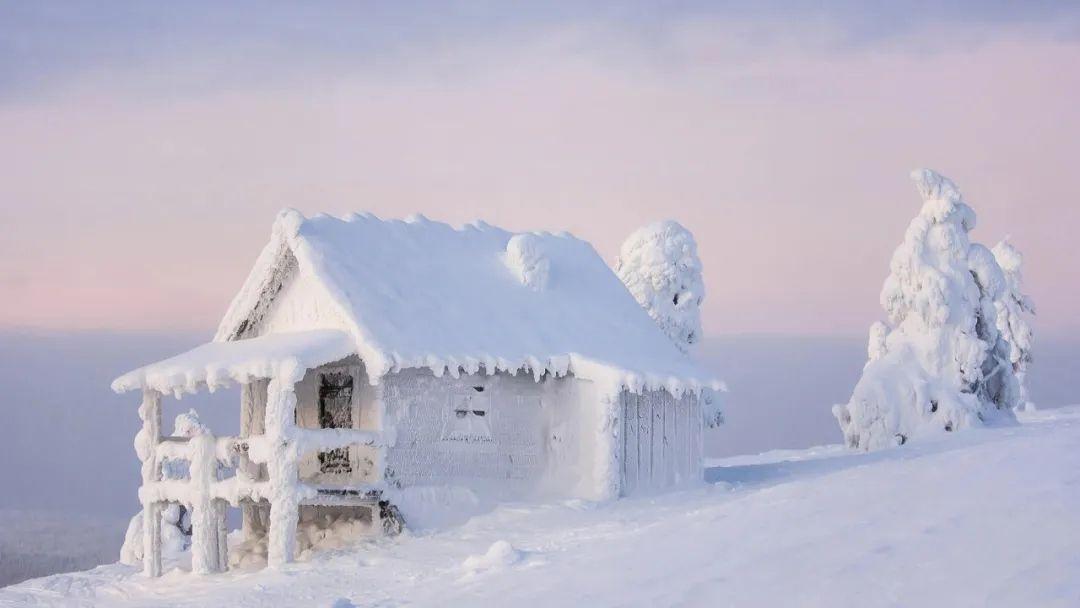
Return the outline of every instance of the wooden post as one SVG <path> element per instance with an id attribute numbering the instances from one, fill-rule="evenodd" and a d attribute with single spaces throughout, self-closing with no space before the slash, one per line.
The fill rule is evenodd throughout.
<path id="1" fill-rule="evenodd" d="M 206 433 L 191 437 L 189 445 L 191 458 L 189 471 L 192 506 L 191 516 L 192 526 L 192 571 L 201 574 L 222 571 L 219 560 L 219 528 L 217 515 L 218 509 L 211 495 L 211 488 L 214 483 L 217 463 L 215 451 L 216 439 L 212 434 Z"/>
<path id="2" fill-rule="evenodd" d="M 139 409 L 139 414 L 144 423 L 136 447 L 142 460 L 142 484 L 148 491 L 150 486 L 161 480 L 160 466 L 157 457 L 157 446 L 161 440 L 161 394 L 154 390 L 144 389 L 142 403 Z M 159 577 L 162 572 L 161 539 L 161 515 L 162 503 L 147 495 L 143 500 L 143 551 L 144 573 L 151 577 Z"/>
<path id="3" fill-rule="evenodd" d="M 270 488 L 270 511 L 268 537 L 268 565 L 275 567 L 294 561 L 299 507 L 298 484 L 298 458 L 297 447 L 292 438 L 295 423 L 296 407 L 295 382 L 288 379 L 274 378 L 269 382 L 266 415 L 266 438 L 270 446 L 267 468 Z"/>
<path id="4" fill-rule="evenodd" d="M 375 531 L 378 534 L 384 534 L 384 523 L 382 519 L 381 507 L 377 498 L 375 500 L 370 508 L 371 522 L 371 529 Z"/>
<path id="5" fill-rule="evenodd" d="M 224 572 L 229 569 L 228 546 L 228 534 L 226 518 L 228 504 L 225 500 L 215 499 L 215 515 L 217 530 L 217 539 L 218 543 L 217 552 L 218 572 Z"/>
<path id="6" fill-rule="evenodd" d="M 241 408 L 240 437 L 244 439 L 265 434 L 265 423 L 267 392 L 267 380 L 257 379 L 241 386 Z M 247 541 L 252 541 L 266 533 L 265 518 L 262 517 L 260 504 L 254 500 L 243 500 L 241 504 L 243 537 Z M 241 452 L 236 473 L 249 483 L 257 482 L 260 477 L 260 465 L 252 461 L 246 452 Z"/>

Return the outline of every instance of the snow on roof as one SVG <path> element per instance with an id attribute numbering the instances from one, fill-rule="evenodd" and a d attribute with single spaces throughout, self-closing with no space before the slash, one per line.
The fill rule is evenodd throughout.
<path id="1" fill-rule="evenodd" d="M 111 386 L 114 391 L 119 392 L 145 388 L 167 393 L 194 392 L 205 384 L 211 391 L 235 383 L 247 383 L 254 379 L 291 376 L 298 380 L 307 369 L 344 358 L 355 352 L 355 345 L 349 333 L 337 330 L 313 330 L 273 334 L 244 340 L 208 343 L 176 356 L 132 371 L 116 379 Z"/>
<path id="2" fill-rule="evenodd" d="M 371 214 L 353 214 L 341 219 L 320 214 L 307 219 L 296 210 L 284 210 L 276 220 L 270 241 L 221 323 L 215 342 L 239 339 L 257 323 L 283 272 L 309 273 L 326 289 L 338 310 L 326 312 L 344 320 L 374 381 L 386 373 L 406 368 L 431 368 L 434 374 L 529 369 L 537 376 L 570 374 L 632 390 L 664 387 L 675 392 L 723 387 L 676 348 L 639 305 L 590 244 L 565 233 L 512 233 L 479 221 L 459 229 L 417 215 L 405 220 L 383 220 Z"/>

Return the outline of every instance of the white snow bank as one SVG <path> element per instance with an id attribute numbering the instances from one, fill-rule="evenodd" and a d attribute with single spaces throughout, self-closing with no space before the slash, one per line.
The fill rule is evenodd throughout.
<path id="1" fill-rule="evenodd" d="M 431 368 L 435 374 L 531 370 L 535 376 L 572 374 L 604 384 L 610 391 L 666 388 L 675 392 L 721 386 L 717 380 L 694 364 L 666 338 L 589 244 L 567 234 L 533 233 L 515 234 L 480 222 L 459 229 L 418 216 L 405 221 L 380 219 L 370 214 L 352 214 L 343 219 L 322 215 L 306 218 L 294 209 L 280 213 L 268 244 L 222 322 L 214 341 L 235 340 L 259 325 L 274 284 L 319 285 L 330 302 L 306 322 L 348 330 L 373 379 L 404 368 Z M 290 273 L 314 279 L 298 282 Z"/>
<path id="2" fill-rule="evenodd" d="M 421 532 L 445 528 L 460 524 L 477 514 L 490 509 L 491 505 L 483 501 L 475 491 L 461 486 L 445 485 L 424 485 L 402 488 L 388 488 L 384 495 L 398 508 L 407 524 L 410 531 Z"/>
<path id="3" fill-rule="evenodd" d="M 310 559 L 316 552 L 342 549 L 364 539 L 370 539 L 373 535 L 370 520 L 358 518 L 351 513 L 336 513 L 332 511 L 315 512 L 311 510 L 303 511 L 297 530 L 297 540 L 301 559 Z"/>
<path id="4" fill-rule="evenodd" d="M 485 554 L 469 556 L 461 565 L 467 575 L 474 575 L 483 571 L 499 569 L 513 565 L 521 561 L 523 554 L 515 548 L 512 544 L 505 540 L 499 540 L 491 544 Z"/>
<path id="5" fill-rule="evenodd" d="M 190 536 L 184 532 L 184 524 L 180 504 L 170 503 L 161 511 L 162 558 L 167 569 L 181 560 L 185 551 L 190 544 Z M 132 517 L 129 523 L 120 552 L 119 561 L 123 564 L 141 567 L 144 555 L 143 542 L 144 512 L 141 510 Z"/>
<path id="6" fill-rule="evenodd" d="M 202 386 L 207 386 L 211 391 L 237 383 L 247 383 L 255 379 L 285 376 L 299 380 L 306 369 L 341 359 L 356 352 L 355 344 L 347 333 L 335 330 L 312 330 L 277 334 L 237 341 L 208 343 L 171 358 L 136 369 L 116 379 L 112 384 L 113 391 L 122 392 L 146 388 L 165 393 L 194 393 Z"/>
<path id="7" fill-rule="evenodd" d="M 1025 423 L 1015 427 L 975 431 L 943 441 L 928 441 L 870 455 L 834 448 L 727 461 L 713 475 L 733 488 L 708 486 L 657 496 L 602 503 L 511 504 L 477 517 L 465 525 L 424 534 L 409 534 L 319 556 L 281 570 L 234 571 L 204 578 L 180 572 L 150 581 L 134 568 L 110 565 L 87 572 L 56 575 L 0 589 L 0 605 L 49 607 L 178 605 L 187 607 L 254 606 L 329 606 L 342 597 L 359 606 L 407 605 L 413 607 L 476 606 L 797 606 L 811 608 L 923 606 L 1080 606 L 1080 538 L 1080 410 L 1045 410 L 1021 417 Z M 469 557 L 486 557 L 493 544 L 506 540 L 530 549 L 525 560 L 463 581 L 463 565 Z"/>

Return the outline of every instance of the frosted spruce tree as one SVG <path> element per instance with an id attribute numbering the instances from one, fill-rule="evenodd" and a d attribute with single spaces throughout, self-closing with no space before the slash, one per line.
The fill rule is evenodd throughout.
<path id="1" fill-rule="evenodd" d="M 700 341 L 702 335 L 700 309 L 705 294 L 702 276 L 702 265 L 697 253 L 697 246 L 692 234 L 677 222 L 669 220 L 650 224 L 633 232 L 622 245 L 614 269 L 629 291 L 653 319 L 683 352 L 687 352 L 690 346 Z"/>
<path id="2" fill-rule="evenodd" d="M 999 331 L 998 304 L 1006 290 L 1006 278 L 990 250 L 969 240 L 969 233 L 975 226 L 976 216 L 951 180 L 926 169 L 911 173 L 923 200 L 923 208 L 907 229 L 903 242 L 891 257 L 891 272 L 881 291 L 881 303 L 888 316 L 888 323 L 875 323 L 871 329 L 869 359 L 848 403 L 833 408 L 849 446 L 867 450 L 902 444 L 916 436 L 959 430 L 996 420 L 1011 419 L 1019 381 L 1008 359 L 1011 348 L 1007 335 Z"/>
<path id="3" fill-rule="evenodd" d="M 1022 268 L 1023 256 L 1006 238 L 992 249 L 993 256 L 1004 274 L 1004 286 L 998 299 L 995 303 L 997 327 L 999 333 L 1006 346 L 1005 352 L 999 354 L 1006 365 L 1012 366 L 1016 382 L 1012 388 L 1014 393 L 1008 396 L 1008 401 L 1013 404 L 1014 409 L 1030 410 L 1034 408 L 1028 397 L 1025 382 L 1027 371 L 1032 359 L 1033 332 L 1028 320 L 1029 315 L 1035 315 L 1035 307 L 1031 298 L 1022 292 Z"/>

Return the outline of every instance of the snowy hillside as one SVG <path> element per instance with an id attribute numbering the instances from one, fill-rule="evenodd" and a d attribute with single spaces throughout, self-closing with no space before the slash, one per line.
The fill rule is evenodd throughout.
<path id="1" fill-rule="evenodd" d="M 1080 606 L 1080 407 L 1027 414 L 1020 426 L 981 430 L 871 454 L 853 454 L 835 446 L 716 461 L 708 471 L 709 485 L 652 499 L 629 499 L 601 505 L 574 501 L 550 506 L 507 505 L 440 532 L 418 533 L 319 555 L 277 571 L 234 572 L 202 578 L 174 571 L 153 582 L 119 564 L 34 580 L 0 590 L 0 606 L 203 606 L 592 605 L 736 605 L 873 606 L 896 605 L 1009 606 Z"/>

